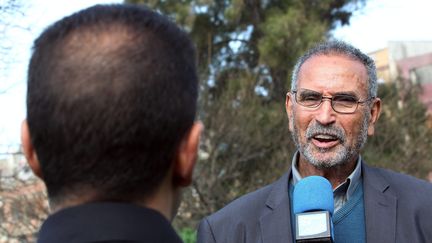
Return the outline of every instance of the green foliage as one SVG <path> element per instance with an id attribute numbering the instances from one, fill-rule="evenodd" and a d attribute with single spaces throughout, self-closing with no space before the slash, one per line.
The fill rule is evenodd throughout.
<path id="1" fill-rule="evenodd" d="M 418 100 L 419 87 L 409 86 L 403 88 L 403 91 L 397 87 L 396 83 L 380 85 L 379 90 L 379 97 L 381 97 L 383 104 L 381 116 L 376 126 L 376 134 L 368 142 L 364 151 L 364 156 L 368 163 L 423 178 L 426 176 L 427 172 L 432 171 L 432 164 L 429 162 L 432 157 L 432 130 L 427 124 L 426 107 Z"/>
<path id="2" fill-rule="evenodd" d="M 289 166 L 294 147 L 290 138 L 284 104 L 285 98 L 290 82 L 290 73 L 297 58 L 313 44 L 326 38 L 327 33 L 338 24 L 347 24 L 352 10 L 360 5 L 361 0 L 273 0 L 269 1 L 219 0 L 130 0 L 126 2 L 144 4 L 169 16 L 188 31 L 191 37 L 196 44 L 199 73 L 201 79 L 199 107 L 199 119 L 203 121 L 205 127 L 200 150 L 200 159 L 196 167 L 193 187 L 186 191 L 184 200 L 175 223 L 178 228 L 188 227 L 195 228 L 197 221 L 220 208 L 236 197 L 269 183 L 284 173 Z"/>
<path id="3" fill-rule="evenodd" d="M 265 22 L 260 26 L 263 35 L 258 44 L 258 46 L 261 56 L 261 62 L 265 63 L 271 67 L 281 69 L 293 66 L 295 58 L 287 58 L 292 56 L 296 57 L 301 55 L 305 49 L 309 48 L 311 43 L 304 40 L 312 40 L 315 42 L 324 39 L 325 35 L 329 28 L 329 23 L 325 21 L 321 22 L 316 19 L 316 16 L 306 16 L 303 8 L 290 8 L 285 11 L 281 11 L 280 9 L 274 9 L 270 10 L 269 16 Z"/>
<path id="4" fill-rule="evenodd" d="M 182 228 L 179 232 L 179 234 L 184 243 L 195 243 L 196 241 L 196 230 L 191 228 Z"/>

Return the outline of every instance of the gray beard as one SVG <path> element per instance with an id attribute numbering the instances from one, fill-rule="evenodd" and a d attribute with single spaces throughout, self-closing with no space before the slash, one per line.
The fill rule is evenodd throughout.
<path id="1" fill-rule="evenodd" d="M 325 126 L 315 122 L 309 125 L 306 131 L 305 137 L 307 142 L 304 144 L 300 143 L 298 127 L 293 122 L 296 115 L 293 111 L 293 116 L 289 118 L 292 123 L 294 128 L 292 133 L 292 137 L 295 144 L 300 153 L 314 166 L 317 168 L 329 168 L 344 165 L 356 158 L 367 141 L 367 136 L 368 122 L 370 115 L 366 113 L 361 126 L 359 135 L 354 146 L 350 146 L 346 145 L 346 135 L 343 129 L 333 125 Z M 339 146 L 335 156 L 331 158 L 321 158 L 313 154 L 313 145 L 310 141 L 311 137 L 316 133 L 330 134 L 336 137 L 340 140 L 342 146 Z M 314 148 L 320 153 L 326 153 L 331 149 Z"/>

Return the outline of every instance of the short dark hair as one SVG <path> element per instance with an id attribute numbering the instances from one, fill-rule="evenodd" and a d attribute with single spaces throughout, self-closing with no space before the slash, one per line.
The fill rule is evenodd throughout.
<path id="1" fill-rule="evenodd" d="M 32 142 L 41 165 L 42 175 L 47 187 L 50 200 L 54 201 L 88 190 L 96 193 L 97 200 L 135 200 L 151 194 L 167 173 L 174 159 L 181 140 L 192 126 L 195 118 L 198 87 L 194 47 L 186 33 L 165 17 L 144 7 L 117 4 L 113 5 L 96 5 L 64 18 L 50 26 L 35 41 L 28 74 L 27 116 Z"/>
<path id="2" fill-rule="evenodd" d="M 295 90 L 297 88 L 298 78 L 299 73 L 302 65 L 309 59 L 315 56 L 324 55 L 337 54 L 345 56 L 357 61 L 361 62 L 365 67 L 367 71 L 368 77 L 368 94 L 369 98 L 377 97 L 377 93 L 378 89 L 376 68 L 375 63 L 372 58 L 362 52 L 357 48 L 345 42 L 337 40 L 332 40 L 334 41 L 330 41 L 319 43 L 314 47 L 306 52 L 304 55 L 299 58 L 293 70 L 291 84 L 291 90 Z"/>

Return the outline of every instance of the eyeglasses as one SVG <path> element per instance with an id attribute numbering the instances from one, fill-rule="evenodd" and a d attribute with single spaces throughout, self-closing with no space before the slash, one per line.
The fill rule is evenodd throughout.
<path id="1" fill-rule="evenodd" d="M 309 108 L 316 108 L 320 106 L 324 99 L 330 100 L 332 109 L 336 112 L 344 114 L 351 114 L 355 112 L 359 104 L 363 104 L 369 101 L 374 99 L 376 97 L 372 97 L 368 99 L 361 101 L 355 95 L 345 94 L 337 94 L 331 97 L 327 96 L 324 96 L 320 93 L 312 90 L 304 89 L 300 89 L 297 91 L 290 91 L 294 94 L 296 103 L 302 106 Z"/>

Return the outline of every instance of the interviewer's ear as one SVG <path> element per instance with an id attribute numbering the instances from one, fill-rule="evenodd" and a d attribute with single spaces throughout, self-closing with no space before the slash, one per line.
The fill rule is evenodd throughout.
<path id="1" fill-rule="evenodd" d="M 174 183 L 178 186 L 185 187 L 190 185 L 192 181 L 193 171 L 197 159 L 199 144 L 200 136 L 203 129 L 203 124 L 200 122 L 195 122 L 189 131 L 184 137 L 179 147 L 177 158 L 175 161 L 174 170 Z"/>
<path id="2" fill-rule="evenodd" d="M 27 120 L 24 120 L 21 125 L 21 139 L 23 152 L 26 158 L 27 162 L 35 175 L 42 179 L 42 174 L 39 161 L 35 150 L 31 141 L 31 138 L 28 125 Z"/>

